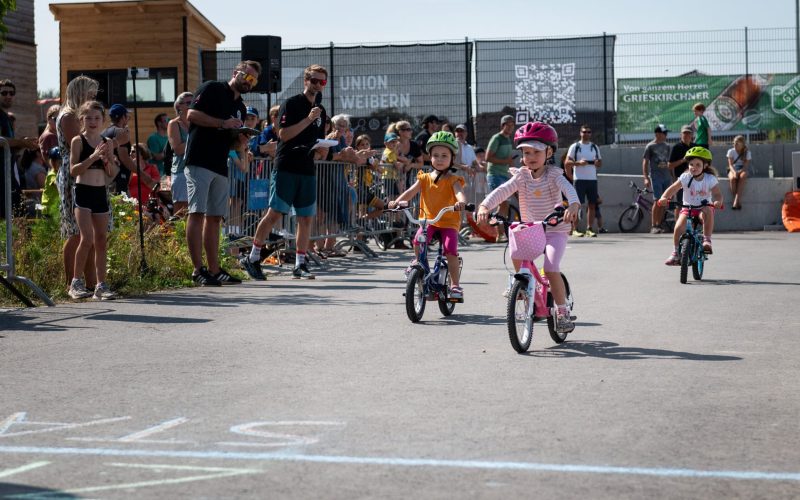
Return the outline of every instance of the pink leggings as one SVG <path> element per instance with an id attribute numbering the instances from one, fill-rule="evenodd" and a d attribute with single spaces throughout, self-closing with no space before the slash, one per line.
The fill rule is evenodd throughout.
<path id="1" fill-rule="evenodd" d="M 458 255 L 458 233 L 455 229 L 449 228 L 441 228 L 430 224 L 427 228 L 427 242 L 429 243 L 434 235 L 438 233 L 441 235 L 442 245 L 443 245 L 444 255 Z M 422 233 L 422 228 L 420 227 L 417 232 L 414 239 L 414 246 L 418 248 L 419 244 L 416 238 Z"/>
<path id="2" fill-rule="evenodd" d="M 544 263 L 543 268 L 545 272 L 560 272 L 560 263 L 564 255 L 568 238 L 568 234 L 563 232 L 546 232 L 546 242 Z"/>

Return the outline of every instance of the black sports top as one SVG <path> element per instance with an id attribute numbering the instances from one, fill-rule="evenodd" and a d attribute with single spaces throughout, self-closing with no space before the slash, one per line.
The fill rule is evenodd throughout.
<path id="1" fill-rule="evenodd" d="M 80 135 L 82 142 L 82 146 L 81 153 L 79 158 L 80 162 L 82 162 L 91 156 L 94 152 L 95 148 L 91 146 L 86 138 L 82 133 Z M 102 160 L 98 159 L 89 166 L 87 170 L 96 169 L 104 169 L 104 164 Z M 102 142 L 106 142 L 106 138 L 102 138 Z"/>

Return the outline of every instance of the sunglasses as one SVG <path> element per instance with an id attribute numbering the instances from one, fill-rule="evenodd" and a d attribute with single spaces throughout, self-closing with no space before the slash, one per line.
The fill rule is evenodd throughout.
<path id="1" fill-rule="evenodd" d="M 4 96 L 2 97 L 9 96 L 15 96 L 16 92 L 12 90 L 10 91 L 0 91 L 0 95 Z"/>
<path id="2" fill-rule="evenodd" d="M 583 134 L 590 134 L 593 132 L 590 130 L 584 130 L 580 132 Z"/>
<path id="3" fill-rule="evenodd" d="M 247 73 L 241 71 L 239 72 L 245 82 L 249 83 L 251 86 L 255 86 L 258 82 L 258 78 L 257 77 Z"/>
<path id="4" fill-rule="evenodd" d="M 314 85 L 326 86 L 327 84 L 327 79 L 321 79 L 313 78 L 313 77 L 308 79 L 309 82 Z"/>
<path id="5" fill-rule="evenodd" d="M 410 131 L 413 129 L 409 128 L 398 128 L 399 131 Z"/>

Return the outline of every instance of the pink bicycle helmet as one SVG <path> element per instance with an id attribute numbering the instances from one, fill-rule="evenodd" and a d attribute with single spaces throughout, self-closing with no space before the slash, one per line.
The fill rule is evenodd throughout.
<path id="1" fill-rule="evenodd" d="M 558 148 L 558 137 L 557 133 L 553 127 L 543 122 L 528 122 L 523 125 L 515 132 L 514 139 L 514 143 L 515 147 L 522 143 L 530 141 L 537 141 L 545 144 L 553 148 L 553 152 Z"/>

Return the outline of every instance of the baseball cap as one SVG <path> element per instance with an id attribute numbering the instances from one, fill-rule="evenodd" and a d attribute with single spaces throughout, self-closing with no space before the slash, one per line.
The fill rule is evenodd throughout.
<path id="1" fill-rule="evenodd" d="M 663 124 L 659 124 L 655 127 L 654 132 L 657 133 L 668 133 L 669 131 L 665 125 Z"/>
<path id="2" fill-rule="evenodd" d="M 501 126 L 508 122 L 515 123 L 515 120 L 513 116 L 509 115 L 503 115 L 500 122 Z"/>
<path id="3" fill-rule="evenodd" d="M 424 125 L 433 122 L 438 122 L 440 121 L 436 115 L 428 115 L 423 118 L 422 123 Z"/>
<path id="4" fill-rule="evenodd" d="M 463 124 L 459 124 L 453 129 L 456 130 L 462 130 L 466 131 L 467 129 L 465 125 Z"/>
<path id="5" fill-rule="evenodd" d="M 398 135 L 394 133 L 387 133 L 384 137 L 384 143 L 386 143 L 397 140 L 399 139 Z"/>
<path id="6" fill-rule="evenodd" d="M 109 110 L 109 117 L 113 119 L 119 118 L 128 114 L 129 110 L 125 106 L 121 104 L 113 104 Z"/>
<path id="7" fill-rule="evenodd" d="M 249 115 L 253 115 L 257 117 L 259 117 L 259 113 L 257 109 L 255 107 L 249 106 L 247 107 L 246 108 L 246 114 Z"/>
<path id="8" fill-rule="evenodd" d="M 686 132 L 693 132 L 693 131 L 692 127 L 688 125 L 685 125 L 681 127 L 681 133 Z"/>

